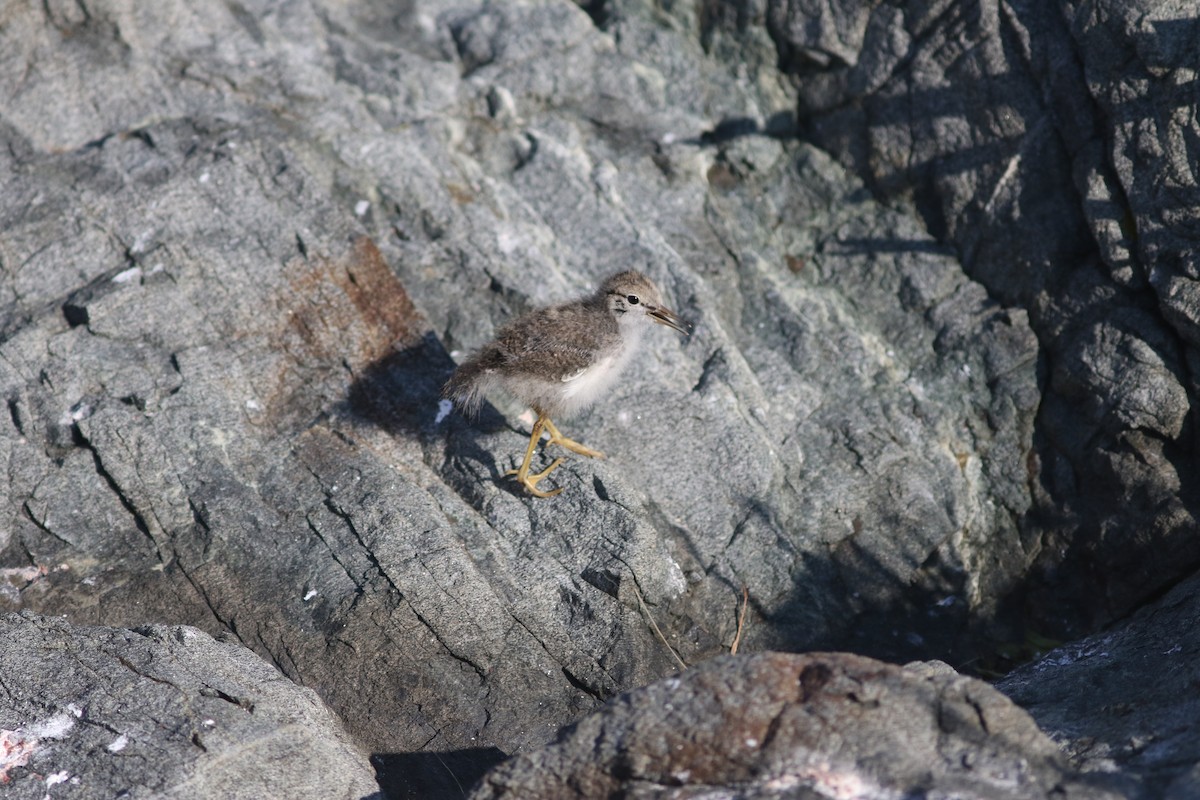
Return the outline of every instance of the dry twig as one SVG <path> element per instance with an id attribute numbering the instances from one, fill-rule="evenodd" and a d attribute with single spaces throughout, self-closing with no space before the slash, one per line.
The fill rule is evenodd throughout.
<path id="1" fill-rule="evenodd" d="M 631 581 L 631 585 L 643 612 L 652 629 L 677 662 L 682 670 L 686 670 L 687 666 L 668 642 L 654 620 L 641 594 L 636 585 L 636 581 Z"/>
<path id="2" fill-rule="evenodd" d="M 745 617 L 748 604 L 748 590 L 746 586 L 743 586 L 742 593 L 743 597 L 737 625 L 735 637 L 732 643 L 730 651 L 731 655 L 736 655 L 740 641 L 744 628 Z"/>

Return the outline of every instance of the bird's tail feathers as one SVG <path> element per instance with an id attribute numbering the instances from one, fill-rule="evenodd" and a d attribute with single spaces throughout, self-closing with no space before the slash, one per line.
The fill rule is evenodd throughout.
<path id="1" fill-rule="evenodd" d="M 485 389 L 483 377 L 485 370 L 477 360 L 472 360 L 460 365 L 443 389 L 442 396 L 452 402 L 467 416 L 472 417 L 476 416 L 483 400 Z"/>

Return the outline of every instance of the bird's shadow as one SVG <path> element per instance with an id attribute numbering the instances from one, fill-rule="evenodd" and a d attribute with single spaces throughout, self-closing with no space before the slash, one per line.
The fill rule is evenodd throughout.
<path id="1" fill-rule="evenodd" d="M 447 459 L 476 462 L 490 471 L 494 480 L 500 478 L 494 456 L 479 444 L 480 435 L 512 429 L 504 418 L 492 405 L 485 402 L 475 417 L 467 419 L 442 398 L 442 388 L 457 366 L 433 332 L 428 332 L 411 346 L 396 349 L 369 364 L 354 376 L 341 411 L 356 421 L 377 427 L 392 436 L 416 439 L 427 451 L 440 450 Z"/>

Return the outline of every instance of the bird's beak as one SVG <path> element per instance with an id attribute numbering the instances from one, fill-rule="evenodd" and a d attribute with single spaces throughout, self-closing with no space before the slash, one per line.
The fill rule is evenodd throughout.
<path id="1" fill-rule="evenodd" d="M 689 327 L 672 311 L 664 307 L 658 307 L 649 310 L 648 314 L 653 321 L 671 328 L 686 336 L 691 334 Z"/>

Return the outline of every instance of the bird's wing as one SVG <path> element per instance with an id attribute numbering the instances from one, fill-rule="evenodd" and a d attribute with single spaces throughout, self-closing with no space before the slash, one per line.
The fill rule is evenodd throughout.
<path id="1" fill-rule="evenodd" d="M 529 319 L 522 319 L 501 334 L 497 341 L 510 368 L 544 377 L 554 376 L 565 383 L 582 375 L 608 352 L 619 344 L 619 333 L 605 325 L 596 325 L 594 321 L 565 311 L 548 315 L 543 311 L 543 316 Z M 546 311 L 559 312 L 558 308 Z"/>

